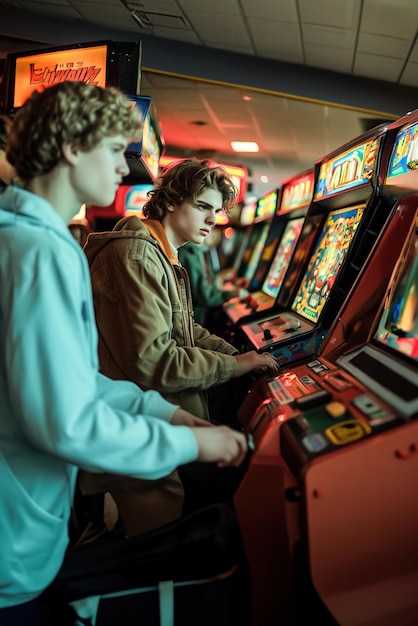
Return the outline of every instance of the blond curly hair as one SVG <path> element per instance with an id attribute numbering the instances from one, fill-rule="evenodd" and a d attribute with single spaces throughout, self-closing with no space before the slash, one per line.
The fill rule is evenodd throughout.
<path id="1" fill-rule="evenodd" d="M 15 114 L 8 136 L 6 154 L 8 161 L 14 166 L 18 176 L 24 182 L 49 172 L 56 166 L 62 157 L 62 147 L 65 142 L 71 142 L 79 149 L 87 152 L 93 149 L 106 137 L 120 134 L 128 140 L 137 138 L 141 129 L 141 120 L 134 107 L 116 87 L 101 88 L 92 84 L 78 81 L 65 81 L 40 91 L 35 91 Z"/>

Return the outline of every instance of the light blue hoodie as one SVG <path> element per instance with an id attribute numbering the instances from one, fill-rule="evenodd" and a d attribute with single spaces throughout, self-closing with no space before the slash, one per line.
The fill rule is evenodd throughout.
<path id="1" fill-rule="evenodd" d="M 97 336 L 87 260 L 80 246 L 73 238 L 64 222 L 47 201 L 20 188 L 9 186 L 0 196 L 0 608 L 29 601 L 41 593 L 54 578 L 60 568 L 68 541 L 67 529 L 77 467 L 96 472 L 107 471 L 152 480 L 170 474 L 178 465 L 196 460 L 198 451 L 195 439 L 188 428 L 167 424 L 177 407 L 152 391 L 144 392 L 131 382 L 111 380 L 98 373 Z"/>

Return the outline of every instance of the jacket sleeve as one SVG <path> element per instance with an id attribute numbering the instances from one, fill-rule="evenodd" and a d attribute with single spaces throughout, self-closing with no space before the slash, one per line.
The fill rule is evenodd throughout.
<path id="1" fill-rule="evenodd" d="M 213 277 L 209 267 L 205 270 L 204 250 L 199 248 L 197 245 L 188 243 L 179 250 L 179 259 L 183 266 L 188 272 L 191 288 L 193 302 L 194 306 L 205 307 L 219 307 L 233 296 L 233 292 L 229 291 L 223 291 L 216 285 L 216 277 Z"/>
<path id="2" fill-rule="evenodd" d="M 195 322 L 193 327 L 194 335 L 196 345 L 207 350 L 214 350 L 223 354 L 238 355 L 239 351 L 231 344 L 218 336 L 210 333 L 207 329 L 196 323 Z"/>
<path id="3" fill-rule="evenodd" d="M 104 369 L 107 374 L 117 364 L 116 368 L 127 379 L 131 380 L 144 389 L 155 389 L 164 394 L 173 393 L 188 389 L 203 390 L 231 380 L 236 368 L 236 361 L 226 349 L 219 350 L 222 340 L 218 339 L 194 346 L 192 318 L 185 321 L 185 308 L 188 304 L 181 301 L 180 293 L 171 294 L 175 302 L 170 301 L 169 281 L 172 286 L 175 281 L 166 274 L 175 271 L 151 242 L 140 240 L 119 240 L 107 245 L 100 260 L 92 264 L 92 275 L 97 321 L 102 342 L 105 346 Z M 203 339 L 208 340 L 210 334 L 199 326 Z M 181 339 L 172 336 L 180 327 L 182 331 Z"/>
<path id="4" fill-rule="evenodd" d="M 2 300 L 9 303 L 2 311 L 5 333 L 4 357 L 7 364 L 7 385 L 10 409 L 17 431 L 35 448 L 84 469 L 97 472 L 106 471 L 147 479 L 156 479 L 171 473 L 178 465 L 197 459 L 197 443 L 190 429 L 166 423 L 177 407 L 152 392 L 145 394 L 132 383 L 110 381 L 97 373 L 97 340 L 87 264 L 82 252 L 71 243 L 48 232 L 36 247 L 29 240 L 23 260 L 19 258 L 19 269 L 7 283 L 9 291 Z"/>

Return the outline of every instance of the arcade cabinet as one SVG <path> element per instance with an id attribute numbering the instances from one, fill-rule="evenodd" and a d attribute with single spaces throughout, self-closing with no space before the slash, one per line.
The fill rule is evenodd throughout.
<path id="1" fill-rule="evenodd" d="M 253 276 L 266 243 L 270 228 L 277 205 L 279 190 L 275 189 L 258 198 L 255 210 L 254 219 L 245 249 L 243 252 L 240 264 L 237 270 L 235 279 L 233 281 L 236 286 L 241 286 L 247 288 Z"/>
<path id="2" fill-rule="evenodd" d="M 237 219 L 222 231 L 222 237 L 220 242 L 217 247 L 220 264 L 220 268 L 217 277 L 220 284 L 235 280 L 236 278 L 238 269 L 241 263 L 242 257 L 248 244 L 248 240 L 250 235 L 254 218 L 256 206 L 256 199 L 243 205 Z"/>
<path id="3" fill-rule="evenodd" d="M 305 220 L 308 225 L 314 215 L 320 222 L 314 235 L 310 252 L 296 283 L 283 293 L 273 311 L 239 326 L 235 342 L 240 351 L 255 349 L 259 352 L 270 351 L 281 364 L 294 363 L 318 352 L 363 266 L 368 255 L 393 208 L 393 201 L 383 188 L 379 175 L 380 161 L 386 145 L 386 126 L 380 126 L 355 139 L 316 163 L 314 196 Z M 281 306 L 281 297 L 291 297 L 286 306 Z M 283 283 L 288 284 L 286 276 Z"/>
<path id="4" fill-rule="evenodd" d="M 253 626 L 266 626 L 280 614 L 282 625 L 291 626 L 309 621 L 344 626 L 411 626 L 418 622 L 418 543 L 416 534 L 418 462 L 418 252 L 418 111 L 388 126 L 388 136 L 392 146 L 385 160 L 382 181 L 394 205 L 343 307 L 318 355 L 273 377 L 265 376 L 251 389 L 237 416 L 245 431 L 252 436 L 256 447 L 246 474 L 236 494 L 235 504 L 253 580 Z"/>
<path id="5" fill-rule="evenodd" d="M 279 196 L 278 206 L 272 222 L 265 246 L 260 258 L 258 265 L 248 286 L 249 295 L 244 299 L 233 298 L 223 305 L 226 320 L 226 325 L 233 332 L 237 324 L 242 324 L 256 312 L 267 311 L 273 308 L 286 271 L 302 230 L 303 222 L 312 199 L 313 189 L 313 170 L 293 177 L 283 182 Z"/>

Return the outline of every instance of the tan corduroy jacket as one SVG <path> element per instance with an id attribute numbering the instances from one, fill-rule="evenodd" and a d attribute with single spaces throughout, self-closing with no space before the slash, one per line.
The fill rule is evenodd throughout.
<path id="1" fill-rule="evenodd" d="M 236 361 L 232 356 L 239 352 L 231 345 L 194 322 L 189 280 L 186 270 L 181 267 L 168 241 L 161 222 L 149 219 L 145 221 L 134 216 L 122 219 L 111 233 L 91 233 L 85 248 L 91 271 L 93 293 L 99 336 L 99 356 L 101 371 L 113 379 L 127 379 L 137 383 L 143 390 L 156 389 L 168 400 L 199 417 L 209 419 L 206 392 L 212 386 L 227 382 L 232 378 L 236 368 Z"/>

